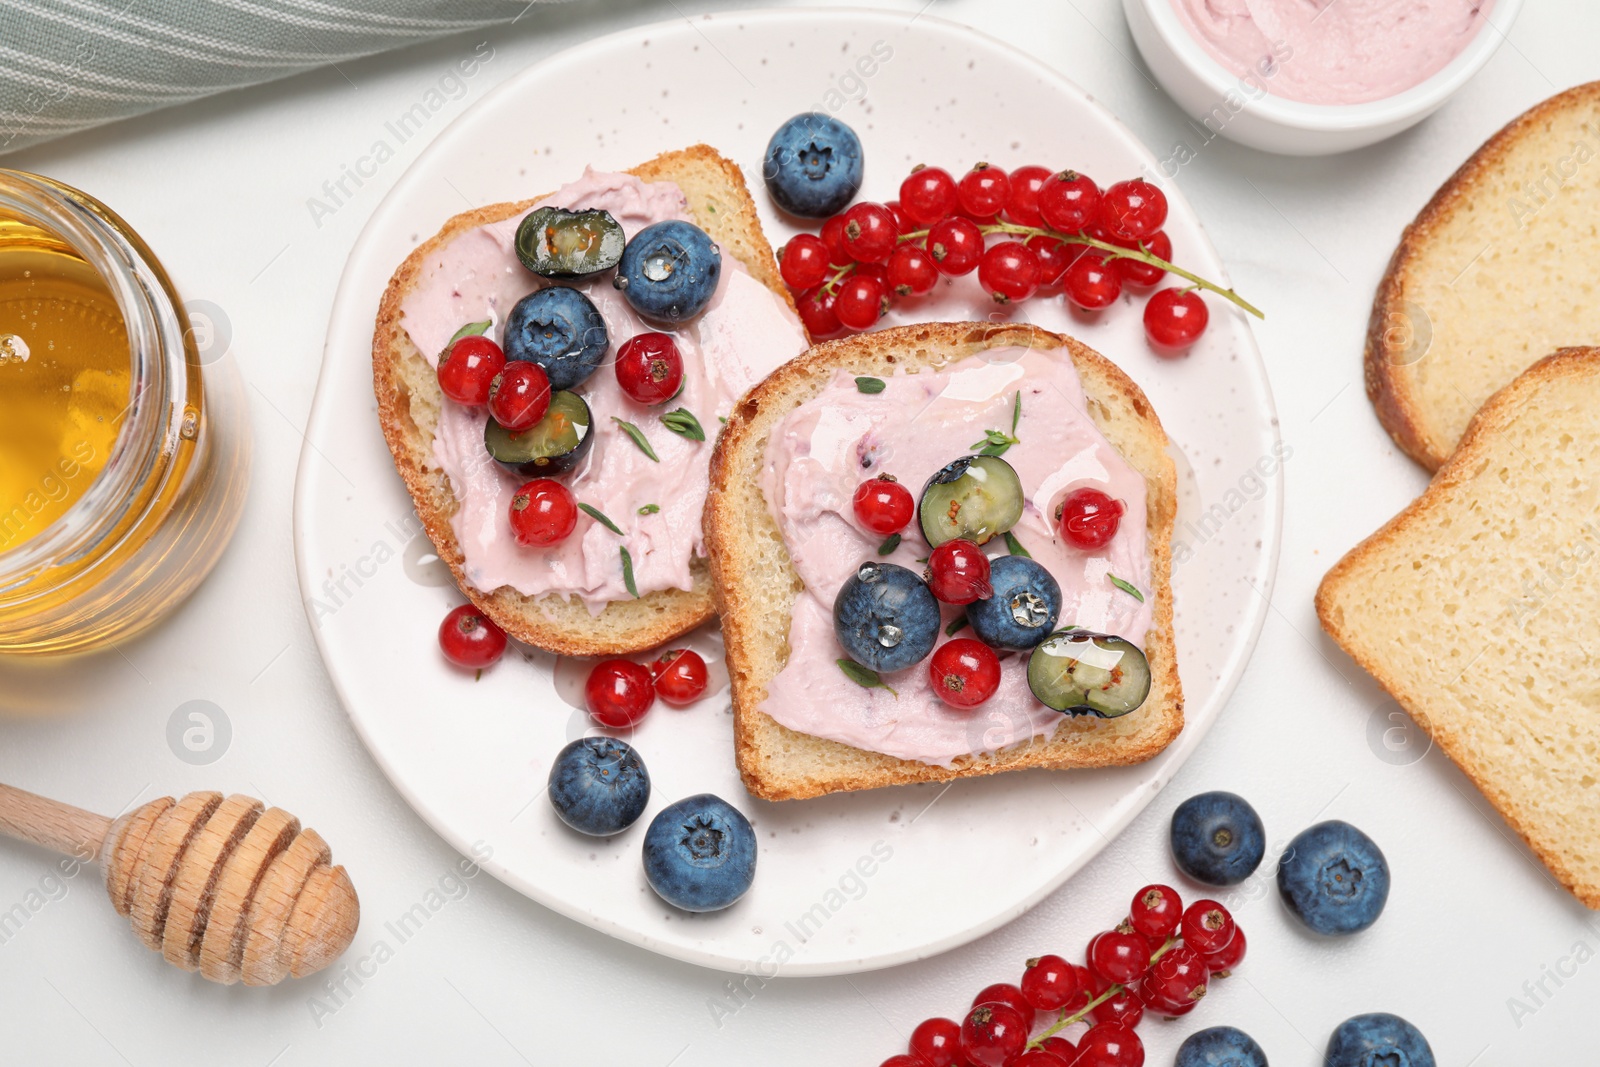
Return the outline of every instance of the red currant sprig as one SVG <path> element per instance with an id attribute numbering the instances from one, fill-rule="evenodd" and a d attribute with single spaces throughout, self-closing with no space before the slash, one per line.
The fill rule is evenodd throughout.
<path id="1" fill-rule="evenodd" d="M 1159 188 L 1138 178 L 1116 183 L 1103 191 L 1090 179 L 1071 170 L 1052 174 L 1041 167 L 1023 167 L 1011 172 L 980 163 L 958 181 L 940 167 L 917 167 L 903 183 L 894 204 L 859 203 L 825 223 L 820 235 L 798 234 L 781 253 L 784 276 L 794 290 L 808 331 L 816 338 L 872 328 L 896 298 L 924 295 L 935 287 L 940 276 L 956 277 L 977 271 L 981 287 L 1000 303 L 1024 301 L 1044 287 L 1060 285 L 1069 302 L 1088 312 L 1109 307 L 1127 286 L 1152 287 L 1169 273 L 1188 284 L 1153 294 L 1144 311 L 1145 333 L 1159 356 L 1181 356 L 1205 331 L 1209 316 L 1197 290 L 1211 291 L 1259 318 L 1265 315 L 1235 292 L 1172 264 L 1170 241 L 1160 228 L 1167 218 L 1167 200 Z M 1008 238 L 988 247 L 988 237 Z"/>
<path id="2" fill-rule="evenodd" d="M 1150 885 L 1135 893 L 1127 920 L 1093 939 L 1087 952 L 1088 968 L 1051 954 L 1030 959 L 1018 984 L 998 983 L 981 990 L 963 1020 L 928 1018 L 914 1030 L 907 1053 L 886 1059 L 883 1067 L 1064 1067 L 1143 1067 L 1145 1054 L 1136 1030 L 1147 1010 L 1172 1018 L 1189 1013 L 1205 995 L 1208 982 L 1223 975 L 1244 956 L 1244 936 L 1223 904 L 1210 900 L 1198 900 L 1185 909 L 1177 892 L 1168 886 Z M 1074 1044 L 1059 1034 L 1080 1022 L 1089 1026 Z M 1055 1013 L 1056 1019 L 1030 1039 L 1037 1015 Z"/>

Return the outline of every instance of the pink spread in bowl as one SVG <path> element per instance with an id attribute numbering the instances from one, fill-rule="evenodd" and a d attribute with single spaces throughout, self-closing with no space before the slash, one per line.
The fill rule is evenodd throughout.
<path id="1" fill-rule="evenodd" d="M 1215 60 L 1239 78 L 1261 85 L 1273 95 L 1313 104 L 1357 104 L 1390 98 L 1423 83 L 1458 57 L 1484 28 L 1494 0 L 1239 0 L 1171 0 L 1186 28 Z"/>
<path id="2" fill-rule="evenodd" d="M 531 598 L 547 594 L 577 596 L 597 615 L 609 601 L 628 598 L 618 547 L 628 547 L 638 593 L 692 588 L 691 560 L 705 555 L 701 518 L 708 487 L 708 465 L 719 421 L 746 390 L 809 346 L 798 319 L 785 303 L 725 254 L 717 292 L 701 316 L 671 331 L 685 362 L 684 390 L 670 404 L 646 408 L 623 394 L 610 360 L 576 390 L 592 408 L 594 445 L 565 482 L 577 500 L 599 510 L 623 530 L 622 538 L 585 516 L 572 536 L 553 548 L 521 548 L 511 537 L 508 516 L 511 497 L 526 478 L 510 473 L 492 459 L 483 446 L 487 411 L 443 401 L 434 441 L 434 459 L 447 476 L 459 506 L 451 521 L 471 584 L 487 593 L 506 585 Z M 466 231 L 440 249 L 402 304 L 402 325 L 417 348 L 432 363 L 462 324 L 492 319 L 489 336 L 499 340 L 503 321 L 516 302 L 545 283 L 522 267 L 512 246 L 521 215 Z M 630 238 L 645 226 L 669 219 L 690 220 L 684 195 L 675 184 L 591 171 L 534 206 L 608 210 Z M 605 320 L 612 352 L 633 335 L 657 329 L 638 317 L 606 276 L 573 284 L 593 301 Z M 699 443 L 666 430 L 658 416 L 680 406 L 692 411 L 709 440 Z M 615 418 L 640 427 L 660 462 L 652 461 L 623 431 Z"/>
<path id="3" fill-rule="evenodd" d="M 883 538 L 866 531 L 855 518 L 851 499 L 859 482 L 887 472 L 916 492 L 936 470 L 962 455 L 991 428 L 1009 428 L 1018 391 L 1022 411 L 1013 444 L 1002 457 L 1016 469 L 1028 500 L 1013 535 L 1058 581 L 1064 594 L 1059 624 L 1119 635 L 1142 648 L 1152 620 L 1145 481 L 1092 424 L 1076 369 L 1065 352 L 1003 347 L 973 356 L 939 370 L 893 376 L 880 394 L 862 393 L 852 375 L 839 371 L 822 393 L 779 420 L 768 442 L 761 486 L 804 587 L 795 601 L 789 635 L 790 658 L 770 684 L 760 709 L 790 729 L 908 760 L 948 766 L 957 758 L 1051 734 L 1064 717 L 1036 701 L 1027 685 L 1025 654 L 1004 656 L 1000 689 L 986 704 L 966 712 L 947 707 L 929 685 L 926 662 L 883 678 L 897 693 L 860 687 L 835 664 L 842 654 L 833 630 L 832 605 L 839 588 L 864 560 L 883 558 L 921 573 L 928 550 L 914 525 L 887 558 L 876 554 Z M 1104 549 L 1089 554 L 1065 545 L 1055 532 L 1054 509 L 1067 492 L 1086 485 L 1097 487 L 1126 505 L 1117 534 Z M 1129 581 L 1146 595 L 1143 602 L 1113 585 L 1111 575 Z M 995 537 L 986 548 L 991 556 L 1006 552 L 1005 540 Z M 953 621 L 963 609 L 944 606 L 944 623 Z"/>

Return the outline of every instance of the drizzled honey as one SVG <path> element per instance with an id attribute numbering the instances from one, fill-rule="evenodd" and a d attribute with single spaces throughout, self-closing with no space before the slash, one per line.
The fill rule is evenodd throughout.
<path id="1" fill-rule="evenodd" d="M 19 547 L 49 527 L 77 501 L 109 460 L 129 404 L 132 372 L 127 328 L 113 293 L 96 270 L 54 233 L 0 213 L 0 553 Z"/>

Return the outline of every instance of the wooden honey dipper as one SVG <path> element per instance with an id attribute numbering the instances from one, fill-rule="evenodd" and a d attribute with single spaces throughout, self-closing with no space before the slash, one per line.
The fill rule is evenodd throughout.
<path id="1" fill-rule="evenodd" d="M 325 968 L 350 945 L 359 922 L 359 900 L 343 867 L 330 866 L 330 849 L 315 831 L 302 828 L 294 816 L 247 796 L 206 792 L 156 799 L 115 820 L 0 784 L 0 833 L 83 859 L 97 856 L 112 903 L 144 943 L 172 964 L 222 984 L 273 985 L 287 976 L 299 978 Z"/>

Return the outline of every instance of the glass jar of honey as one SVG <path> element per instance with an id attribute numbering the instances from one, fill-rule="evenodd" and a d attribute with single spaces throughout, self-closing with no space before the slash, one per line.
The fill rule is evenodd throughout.
<path id="1" fill-rule="evenodd" d="M 113 643 L 155 622 L 193 590 L 215 564 L 237 523 L 247 483 L 248 443 L 244 400 L 235 365 L 225 354 L 202 354 L 188 315 L 167 274 L 142 240 L 115 214 L 92 197 L 44 177 L 0 168 L 0 653 L 81 651 Z"/>

